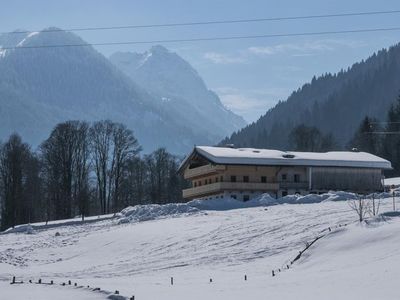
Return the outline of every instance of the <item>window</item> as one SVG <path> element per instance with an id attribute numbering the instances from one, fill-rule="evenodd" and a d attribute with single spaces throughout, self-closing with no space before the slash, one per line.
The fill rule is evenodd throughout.
<path id="1" fill-rule="evenodd" d="M 294 174 L 294 182 L 300 182 L 300 174 Z"/>
<path id="2" fill-rule="evenodd" d="M 237 196 L 235 195 L 231 195 L 231 198 L 236 199 L 237 199 Z"/>
<path id="3" fill-rule="evenodd" d="M 249 182 L 249 176 L 243 176 L 243 182 Z"/>
<path id="4" fill-rule="evenodd" d="M 244 194 L 243 199 L 244 202 L 249 201 L 250 198 L 249 195 L 245 195 Z"/>
<path id="5" fill-rule="evenodd" d="M 198 184 L 200 187 L 202 185 L 201 181 L 199 181 Z"/>
<path id="6" fill-rule="evenodd" d="M 286 191 L 282 191 L 282 197 L 289 195 L 288 194 L 288 192 Z"/>
<path id="7" fill-rule="evenodd" d="M 205 179 L 204 182 L 205 185 L 207 185 L 207 179 Z"/>
<path id="8" fill-rule="evenodd" d="M 237 176 L 233 175 L 231 177 L 231 182 L 236 182 L 236 177 Z"/>
<path id="9" fill-rule="evenodd" d="M 211 178 L 210 180 L 209 178 L 208 183 L 211 184 L 212 182 Z"/>
<path id="10" fill-rule="evenodd" d="M 266 183 L 267 181 L 267 177 L 265 176 L 261 176 L 261 183 Z"/>
<path id="11" fill-rule="evenodd" d="M 220 181 L 223 182 L 223 176 L 220 176 Z"/>
<path id="12" fill-rule="evenodd" d="M 197 186 L 197 182 L 194 182 L 194 187 L 196 187 Z"/>
<path id="13" fill-rule="evenodd" d="M 217 176 L 215 179 L 215 182 L 218 182 L 219 180 Z"/>
<path id="14" fill-rule="evenodd" d="M 286 181 L 287 179 L 287 174 L 282 174 L 281 177 L 282 181 Z"/>

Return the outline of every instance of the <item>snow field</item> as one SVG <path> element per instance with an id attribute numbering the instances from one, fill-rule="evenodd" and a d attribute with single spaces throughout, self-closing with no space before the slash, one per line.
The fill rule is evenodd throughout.
<path id="1" fill-rule="evenodd" d="M 395 216 L 363 226 L 356 224 L 357 217 L 345 201 L 328 201 L 308 204 L 289 204 L 252 207 L 230 210 L 210 210 L 176 211 L 169 209 L 170 214 L 161 215 L 155 211 L 160 208 L 148 208 L 152 213 L 146 215 L 147 221 L 141 223 L 136 211 L 128 208 L 118 218 L 131 218 L 129 223 L 118 224 L 118 219 L 80 225 L 62 226 L 45 230 L 35 230 L 33 234 L 14 233 L 0 236 L 0 280 L 7 281 L 14 275 L 28 279 L 42 278 L 59 282 L 70 279 L 83 285 L 97 286 L 110 291 L 118 290 L 125 296 L 135 295 L 137 299 L 264 299 L 271 297 L 282 299 L 361 299 L 360 294 L 367 300 L 369 295 L 384 294 L 386 299 L 396 299 L 390 285 L 397 278 L 400 255 L 395 248 L 399 241 L 392 233 L 400 230 L 400 223 Z M 315 243 L 293 267 L 272 277 L 271 270 L 282 267 L 290 260 L 324 229 L 346 223 L 350 225 L 333 233 Z M 390 211 L 391 199 L 384 199 L 380 211 Z M 170 277 L 174 277 L 174 286 L 170 284 Z M 248 280 L 243 280 L 246 273 Z"/>

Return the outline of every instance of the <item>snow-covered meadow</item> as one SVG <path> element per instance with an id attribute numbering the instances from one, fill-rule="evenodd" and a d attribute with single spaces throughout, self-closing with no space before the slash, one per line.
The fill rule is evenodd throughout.
<path id="1" fill-rule="evenodd" d="M 25 281 L 41 279 L 47 282 L 53 280 L 57 283 L 72 281 L 84 286 L 97 287 L 110 291 L 118 290 L 123 295 L 137 299 L 306 299 L 397 299 L 396 281 L 400 273 L 400 217 L 393 216 L 370 219 L 366 224 L 359 224 L 355 214 L 344 199 L 351 198 L 351 194 L 337 193 L 319 196 L 290 197 L 277 201 L 267 197 L 245 204 L 229 200 L 217 202 L 194 201 L 188 204 L 170 204 L 166 206 L 145 206 L 126 209 L 115 218 L 102 220 L 81 225 L 77 223 L 46 228 L 33 226 L 29 234 L 23 232 L 0 235 L 0 299 L 38 299 L 105 299 L 106 295 L 80 288 L 26 284 L 20 285 L 8 285 L 12 275 Z M 288 270 L 284 268 L 307 244 L 329 227 L 333 228 L 331 233 L 319 240 Z M 391 198 L 382 199 L 381 212 L 390 211 L 392 206 Z M 279 269 L 283 270 L 273 278 L 270 271 Z M 171 286 L 171 276 L 175 282 Z"/>

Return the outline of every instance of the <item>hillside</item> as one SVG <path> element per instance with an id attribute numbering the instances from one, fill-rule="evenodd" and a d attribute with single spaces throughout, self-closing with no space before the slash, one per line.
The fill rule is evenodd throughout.
<path id="1" fill-rule="evenodd" d="M 209 210 L 187 211 L 175 209 L 186 204 L 137 207 L 136 215 L 141 217 L 142 222 L 134 218 L 131 223 L 118 224 L 117 220 L 106 220 L 84 225 L 62 226 L 25 233 L 11 233 L 0 236 L 0 286 L 6 290 L 19 288 L 5 284 L 14 274 L 18 278 L 52 280 L 59 282 L 72 280 L 80 285 L 96 287 L 112 291 L 119 290 L 125 296 L 135 295 L 139 299 L 157 299 L 161 295 L 166 299 L 198 299 L 263 299 L 268 298 L 291 299 L 396 299 L 395 282 L 399 275 L 398 266 L 400 255 L 398 249 L 399 237 L 395 234 L 400 228 L 400 220 L 396 217 L 386 217 L 361 225 L 354 223 L 356 216 L 345 201 L 326 201 L 321 203 L 280 205 L 227 210 Z M 309 242 L 330 226 L 333 231 L 313 245 L 288 271 L 282 268 Z M 382 212 L 390 210 L 392 199 L 385 199 L 380 207 Z M 270 270 L 279 268 L 284 270 L 272 278 Z M 149 211 L 166 213 L 151 216 Z M 170 277 L 174 277 L 174 286 L 170 285 Z M 350 224 L 344 228 L 339 225 Z M 244 274 L 249 278 L 245 282 Z"/>
<path id="2" fill-rule="evenodd" d="M 317 78 L 314 77 L 311 81 L 292 93 L 286 101 L 281 101 L 273 108 L 268 111 L 255 122 L 236 132 L 220 143 L 223 144 L 231 143 L 243 147 L 253 147 L 285 149 L 290 148 L 288 135 L 295 126 L 301 124 L 318 127 L 324 133 L 332 133 L 341 147 L 345 147 L 353 135 L 363 118 L 368 115 L 385 121 L 387 112 L 391 104 L 397 99 L 400 89 L 400 43 L 388 49 L 384 49 L 365 60 L 355 64 L 351 67 L 336 74 L 325 74 Z"/>
<path id="3" fill-rule="evenodd" d="M 146 153 L 164 145 L 169 151 L 179 154 L 185 153 L 195 144 L 208 144 L 217 142 L 228 132 L 229 128 L 236 129 L 244 124 L 224 124 L 224 131 L 212 131 L 181 119 L 177 112 L 178 108 L 171 109 L 166 101 L 162 101 L 158 96 L 127 76 L 91 46 L 77 47 L 64 47 L 23 49 L 18 47 L 33 47 L 45 45 L 64 45 L 85 44 L 84 40 L 72 33 L 61 31 L 54 32 L 37 32 L 0 35 L 0 117 L 2 121 L 0 129 L 0 139 L 4 140 L 13 132 L 19 132 L 25 140 L 35 146 L 47 138 L 52 128 L 59 122 L 72 119 L 76 119 L 89 121 L 107 119 L 124 123 L 134 132 Z M 1 49 L 1 47 L 16 47 L 16 49 Z M 207 117 L 202 119 L 202 123 L 207 123 Z M 194 102 L 202 100 L 193 98 Z"/>
<path id="4" fill-rule="evenodd" d="M 158 45 L 153 47 L 144 53 L 118 52 L 111 55 L 110 61 L 136 82 L 146 89 L 146 91 L 160 101 L 162 108 L 170 114 L 175 116 L 177 121 L 186 126 L 192 128 L 203 135 L 208 136 L 210 141 L 217 141 L 246 125 L 243 119 L 224 107 L 219 98 L 215 93 L 209 90 L 203 80 L 194 68 L 190 64 L 175 53 L 171 52 L 162 46 Z"/>

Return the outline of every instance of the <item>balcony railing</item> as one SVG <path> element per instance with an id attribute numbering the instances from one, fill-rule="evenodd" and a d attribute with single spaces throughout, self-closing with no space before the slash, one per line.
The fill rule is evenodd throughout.
<path id="1" fill-rule="evenodd" d="M 277 191 L 279 188 L 279 183 L 259 183 L 237 182 L 219 182 L 205 185 L 191 188 L 183 190 L 183 198 L 194 198 L 200 196 L 204 196 L 218 193 L 226 190 L 253 191 Z"/>
<path id="2" fill-rule="evenodd" d="M 307 182 L 303 182 L 285 181 L 280 181 L 279 184 L 281 189 L 308 189 L 309 185 L 309 183 Z"/>
<path id="3" fill-rule="evenodd" d="M 225 170 L 225 166 L 221 165 L 205 165 L 195 168 L 191 169 L 187 169 L 184 174 L 184 178 L 187 179 L 193 178 L 195 177 L 202 176 L 208 174 L 215 174 L 219 172 L 217 171 L 221 171 Z"/>

